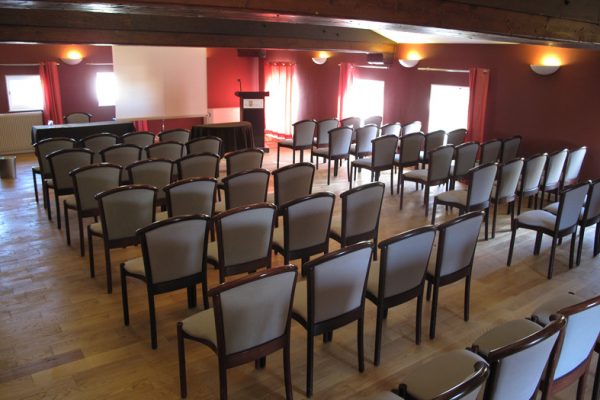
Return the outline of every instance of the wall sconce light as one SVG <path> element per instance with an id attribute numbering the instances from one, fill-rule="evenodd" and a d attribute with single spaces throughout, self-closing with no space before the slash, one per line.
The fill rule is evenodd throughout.
<path id="1" fill-rule="evenodd" d="M 321 51 L 314 57 L 312 57 L 312 61 L 316 64 L 318 65 L 322 65 L 325 64 L 330 55 L 328 52 Z"/>
<path id="2" fill-rule="evenodd" d="M 401 59 L 398 60 L 399 64 L 406 68 L 412 68 L 416 66 L 419 62 L 420 60 Z"/>
<path id="3" fill-rule="evenodd" d="M 75 50 L 71 50 L 69 51 L 68 51 L 65 57 L 61 57 L 61 61 L 66 64 L 71 65 L 76 65 L 81 63 L 83 59 L 82 55 L 79 51 Z"/>
<path id="4" fill-rule="evenodd" d="M 423 57 L 417 52 L 418 51 L 413 50 L 409 51 L 406 58 L 402 59 L 398 59 L 398 61 L 403 67 L 408 68 L 412 68 L 416 66 L 420 61 Z"/>
<path id="5" fill-rule="evenodd" d="M 561 61 L 557 56 L 553 55 L 545 55 L 542 59 L 540 64 L 531 64 L 530 67 L 536 74 L 544 76 L 553 74 L 559 69 L 561 65 Z"/>

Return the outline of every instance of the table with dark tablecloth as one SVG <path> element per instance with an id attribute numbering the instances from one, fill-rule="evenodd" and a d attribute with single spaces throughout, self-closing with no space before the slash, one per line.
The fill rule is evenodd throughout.
<path id="1" fill-rule="evenodd" d="M 31 136 L 32 134 L 32 144 L 47 138 L 64 137 L 73 138 L 79 140 L 88 136 L 99 133 L 106 132 L 112 133 L 121 136 L 129 132 L 136 131 L 132 122 L 103 121 L 103 122 L 82 123 L 53 125 L 37 125 L 32 127 Z"/>
<path id="2" fill-rule="evenodd" d="M 252 148 L 256 145 L 254 143 L 252 123 L 243 121 L 242 122 L 238 122 L 211 124 L 194 125 L 191 131 L 191 135 L 190 139 L 193 139 L 205 136 L 215 136 L 221 138 L 223 142 L 222 150 L 224 153 L 247 148 Z"/>

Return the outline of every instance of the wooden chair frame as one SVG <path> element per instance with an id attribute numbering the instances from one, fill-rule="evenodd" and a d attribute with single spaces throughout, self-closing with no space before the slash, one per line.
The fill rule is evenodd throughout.
<path id="1" fill-rule="evenodd" d="M 517 197 L 516 191 L 511 195 L 502 197 L 498 197 L 497 192 L 495 196 L 492 196 L 492 202 L 494 206 L 492 221 L 492 233 L 491 235 L 492 239 L 495 238 L 497 215 L 498 208 L 501 203 L 506 203 L 510 214 L 511 227 L 514 220 L 515 210 L 514 203 Z M 524 165 L 524 159 L 522 158 L 515 158 L 507 163 L 499 166 L 497 176 L 497 184 L 496 186 L 497 190 L 502 187 L 503 182 L 502 177 L 502 172 L 505 167 L 513 163 L 518 162 L 523 163 L 523 166 L 521 168 L 521 173 Z"/>
<path id="2" fill-rule="evenodd" d="M 292 138 L 292 144 L 285 143 L 281 141 L 277 142 L 277 168 L 279 168 L 280 162 L 280 148 L 288 148 L 292 150 L 292 164 L 295 164 L 296 151 L 299 150 L 300 152 L 300 162 L 303 163 L 304 161 L 303 156 L 305 150 L 309 150 L 313 147 L 312 137 L 310 143 L 306 145 L 301 145 L 297 144 L 297 138 L 295 132 Z M 295 130 L 296 125 L 304 123 L 314 123 L 314 130 L 316 130 L 317 126 L 317 122 L 314 120 L 307 120 L 309 119 L 296 122 L 292 125 Z M 314 138 L 314 131 L 313 135 Z"/>

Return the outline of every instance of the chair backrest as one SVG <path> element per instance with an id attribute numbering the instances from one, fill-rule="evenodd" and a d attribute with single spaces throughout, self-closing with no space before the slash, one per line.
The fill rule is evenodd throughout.
<path id="1" fill-rule="evenodd" d="M 458 271 L 471 268 L 483 217 L 483 212 L 470 212 L 438 226 L 439 238 L 436 261 L 435 272 L 436 279 L 445 276 L 449 275 Z"/>
<path id="2" fill-rule="evenodd" d="M 54 185 L 54 189 L 59 192 L 69 191 L 73 189 L 73 181 L 69 174 L 73 170 L 80 167 L 92 164 L 94 153 L 88 149 L 80 149 L 71 148 L 54 151 L 46 156 L 49 162 L 51 175 Z"/>
<path id="3" fill-rule="evenodd" d="M 504 164 L 518 157 L 521 141 L 522 143 L 522 137 L 517 135 L 510 138 L 502 140 L 502 148 L 500 160 L 501 163 Z"/>
<path id="4" fill-rule="evenodd" d="M 355 129 L 356 137 L 356 148 L 354 153 L 357 157 L 361 157 L 366 155 L 370 155 L 372 151 L 372 140 L 377 137 L 378 130 L 377 126 L 373 124 L 369 124 L 359 128 Z"/>
<path id="5" fill-rule="evenodd" d="M 161 132 L 158 135 L 159 142 L 176 141 L 174 142 L 180 143 L 185 145 L 189 140 L 190 134 L 189 130 L 185 129 L 177 128 L 179 129 L 174 129 Z"/>
<path id="6" fill-rule="evenodd" d="M 446 140 L 447 136 L 446 132 L 442 130 L 438 130 L 425 134 L 425 154 L 427 154 L 433 150 L 446 144 Z"/>
<path id="7" fill-rule="evenodd" d="M 360 118 L 358 117 L 350 117 L 340 120 L 340 126 L 345 127 L 350 127 L 354 129 L 356 129 L 360 127 Z"/>
<path id="8" fill-rule="evenodd" d="M 96 194 L 96 198 L 99 203 L 102 227 L 102 230 L 105 240 L 111 241 L 120 240 L 137 240 L 136 231 L 152 223 L 155 220 L 156 188 L 148 185 L 126 185 Z"/>
<path id="9" fill-rule="evenodd" d="M 580 217 L 581 209 L 584 205 L 586 196 L 589 190 L 589 182 L 584 182 L 582 183 L 565 189 L 561 192 L 556 222 L 556 229 L 560 231 L 576 227 Z"/>
<path id="10" fill-rule="evenodd" d="M 191 214 L 198 214 L 212 216 L 214 209 L 214 200 L 217 183 L 214 178 L 191 178 L 180 180 L 172 183 L 164 187 L 167 201 L 167 208 L 169 217 Z"/>
<path id="11" fill-rule="evenodd" d="M 93 115 L 88 113 L 82 112 L 73 112 L 63 117 L 63 120 L 65 124 L 83 123 L 89 123 L 91 120 L 92 116 Z"/>
<path id="12" fill-rule="evenodd" d="M 34 144 L 35 154 L 43 177 L 49 178 L 51 173 L 49 161 L 46 156 L 55 151 L 63 149 L 73 148 L 77 146 L 77 141 L 74 139 L 63 137 L 58 137 L 56 138 L 52 138 L 44 139 Z"/>
<path id="13" fill-rule="evenodd" d="M 455 146 L 455 161 L 453 173 L 455 177 L 461 177 L 466 175 L 475 165 L 479 149 L 479 145 L 474 142 L 463 143 Z M 449 144 L 454 145 L 454 144 L 449 142 Z"/>
<path id="14" fill-rule="evenodd" d="M 403 293 L 419 286 L 423 283 L 430 257 L 436 233 L 436 228 L 432 226 L 427 226 L 415 229 L 393 236 L 383 241 L 378 245 L 381 250 L 381 256 L 378 293 L 384 298 L 388 298 Z"/>
<path id="15" fill-rule="evenodd" d="M 393 123 L 389 123 L 385 125 L 383 125 L 380 129 L 380 135 L 382 136 L 389 135 L 393 135 L 399 137 L 401 133 L 402 126 L 399 122 L 395 122 Z"/>
<path id="16" fill-rule="evenodd" d="M 137 234 L 141 243 L 146 278 L 149 285 L 164 283 L 195 276 L 199 278 L 205 273 L 206 263 L 207 235 L 211 220 L 205 215 L 186 215 L 155 222 L 138 230 Z"/>
<path id="17" fill-rule="evenodd" d="M 586 201 L 584 217 L 583 220 L 586 221 L 592 221 L 596 219 L 600 216 L 600 179 L 597 179 L 591 182 L 590 181 L 590 186 Z"/>
<path id="18" fill-rule="evenodd" d="M 328 192 L 320 192 L 283 204 L 280 211 L 283 215 L 284 221 L 284 246 L 287 251 L 295 251 L 312 248 L 321 245 L 326 245 L 329 239 L 329 235 L 332 215 L 335 201 L 335 194 Z"/>
<path id="19" fill-rule="evenodd" d="M 315 166 L 310 163 L 299 163 L 286 166 L 273 171 L 272 172 L 274 180 L 274 200 L 276 205 L 280 206 L 290 201 L 307 196 L 312 193 L 313 179 L 314 181 Z"/>
<path id="20" fill-rule="evenodd" d="M 548 156 L 545 152 L 542 154 L 534 155 L 525 160 L 523 168 L 521 183 L 521 190 L 525 192 L 528 191 L 535 190 L 539 187 L 544 169 Z"/>
<path id="21" fill-rule="evenodd" d="M 256 273 L 237 280 L 223 284 L 211 289 L 208 293 L 213 299 L 218 350 L 225 355 L 235 354 L 243 351 L 247 351 L 290 334 L 291 311 L 295 288 L 297 273 L 296 267 L 290 265 L 282 267 L 273 268 L 265 272 Z"/>
<path id="22" fill-rule="evenodd" d="M 194 139 L 193 139 L 186 143 L 186 149 L 188 154 L 196 154 L 209 153 L 218 154 L 220 157 L 222 154 L 222 139 L 218 137 L 214 136 L 204 136 Z"/>
<path id="23" fill-rule="evenodd" d="M 150 145 L 146 147 L 147 159 L 165 159 L 174 162 L 182 156 L 184 147 L 183 144 L 173 141 L 166 142 L 161 142 Z"/>
<path id="24" fill-rule="evenodd" d="M 490 199 L 498 168 L 496 164 L 484 164 L 474 168 L 470 172 L 470 183 L 468 188 L 467 203 L 468 206 L 483 205 L 487 204 Z"/>
<path id="25" fill-rule="evenodd" d="M 341 231 L 344 243 L 354 243 L 364 240 L 375 239 L 379 225 L 381 207 L 385 190 L 385 185 L 380 182 L 373 182 L 349 190 L 340 194 L 342 201 L 342 210 Z"/>
<path id="26" fill-rule="evenodd" d="M 317 147 L 323 147 L 329 145 L 329 131 L 338 127 L 340 122 L 334 118 L 329 119 L 321 120 L 317 122 L 317 130 L 316 135 L 317 141 L 316 143 Z"/>
<path id="27" fill-rule="evenodd" d="M 512 335 L 516 339 L 501 347 L 490 349 L 486 354 L 478 350 L 490 364 L 491 372 L 485 390 L 484 399 L 527 399 L 534 398 L 542 375 L 555 346 L 561 330 L 564 326 L 566 321 L 562 315 L 543 328 L 535 322 L 526 320 L 509 322 L 504 326 L 510 328 L 513 323 L 519 323 L 520 329 L 516 332 L 505 332 L 506 335 Z M 529 333 L 524 336 L 520 333 L 526 329 Z"/>
<path id="28" fill-rule="evenodd" d="M 501 155 L 502 145 L 502 141 L 498 139 L 494 139 L 485 142 L 481 144 L 480 153 L 480 164 L 493 163 L 497 162 Z"/>
<path id="29" fill-rule="evenodd" d="M 171 161 L 164 159 L 149 159 L 136 162 L 126 167 L 128 171 L 130 182 L 134 184 L 143 184 L 150 185 L 158 189 L 157 200 L 162 200 L 166 197 L 163 188 L 171 182 L 173 165 Z"/>
<path id="30" fill-rule="evenodd" d="M 245 149 L 227 153 L 224 156 L 226 163 L 226 170 L 227 175 L 230 175 L 249 170 L 260 168 L 262 168 L 264 153 L 262 150 L 255 148 L 248 148 L 250 149 Z"/>
<path id="31" fill-rule="evenodd" d="M 447 144 L 457 146 L 462 144 L 466 141 L 465 140 L 467 134 L 467 130 L 462 128 L 460 129 L 456 129 L 451 131 L 447 133 Z"/>
<path id="32" fill-rule="evenodd" d="M 437 148 L 429 153 L 428 160 L 429 158 L 428 179 L 429 182 L 443 181 L 449 178 L 451 164 L 454 151 L 454 147 L 450 145 L 446 145 Z"/>
<path id="33" fill-rule="evenodd" d="M 392 168 L 398 144 L 398 137 L 394 135 L 385 135 L 372 140 L 372 166 L 375 168 Z"/>
<path id="34" fill-rule="evenodd" d="M 348 155 L 350 150 L 352 138 L 352 128 L 346 127 L 339 127 L 329 131 L 329 157 L 343 157 Z"/>
<path id="35" fill-rule="evenodd" d="M 422 128 L 422 124 L 421 121 L 413 121 L 406 124 L 402 127 L 402 136 L 414 133 L 420 132 Z"/>
<path id="36" fill-rule="evenodd" d="M 315 134 L 315 131 L 317 124 L 315 120 L 303 120 L 297 122 L 293 124 L 293 147 L 300 146 L 311 147 L 313 143 L 313 139 Z"/>
<path id="37" fill-rule="evenodd" d="M 400 163 L 404 165 L 417 164 L 420 160 L 420 151 L 422 150 L 425 139 L 425 135 L 419 131 L 414 133 L 406 134 L 400 138 Z"/>
<path id="38" fill-rule="evenodd" d="M 226 209 L 229 209 L 266 201 L 270 172 L 264 169 L 253 169 L 237 173 L 223 178 L 225 194 L 225 203 Z"/>
<path id="39" fill-rule="evenodd" d="M 134 132 L 129 132 L 122 136 L 122 142 L 125 144 L 132 144 L 138 146 L 143 149 L 147 146 L 152 145 L 155 141 L 155 137 L 154 133 L 147 131 L 138 131 Z"/>
<path id="40" fill-rule="evenodd" d="M 577 183 L 583 163 L 587 150 L 587 146 L 583 146 L 583 147 L 569 151 L 565 165 L 565 168 L 563 176 L 563 187 Z"/>
<path id="41" fill-rule="evenodd" d="M 121 168 L 119 165 L 103 163 L 104 164 L 88 165 L 75 169 L 70 172 L 72 179 L 76 201 L 79 212 L 85 212 L 93 210 L 98 210 L 98 203 L 95 197 L 96 194 L 119 186 L 121 172 Z"/>
<path id="42" fill-rule="evenodd" d="M 199 154 L 190 154 L 177 160 L 179 179 L 183 179 L 195 177 L 209 177 L 216 178 L 218 175 L 220 157 L 216 154 L 212 153 L 203 153 Z"/>
<path id="43" fill-rule="evenodd" d="M 517 158 L 505 164 L 499 166 L 498 182 L 495 197 L 499 199 L 508 198 L 513 198 L 515 195 L 523 167 L 525 161 L 521 158 Z"/>
<path id="44" fill-rule="evenodd" d="M 543 182 L 542 185 L 548 187 L 558 187 L 560 182 L 561 176 L 564 169 L 565 162 L 568 154 L 568 149 L 564 149 L 550 154 L 549 153 L 548 157 L 544 172 Z"/>
<path id="45" fill-rule="evenodd" d="M 372 124 L 376 125 L 379 128 L 381 126 L 383 119 L 383 117 L 381 116 L 370 116 L 372 117 L 368 117 L 363 121 L 363 125 Z"/>
<path id="46" fill-rule="evenodd" d="M 330 253 L 304 264 L 307 274 L 307 288 L 308 292 L 307 303 L 308 324 L 313 324 L 332 319 L 364 307 L 364 303 L 367 277 L 370 266 L 372 251 L 371 244 L 367 242 L 361 242 Z"/>
<path id="47" fill-rule="evenodd" d="M 91 150 L 95 153 L 94 156 L 94 162 L 100 162 L 101 157 L 99 153 L 104 149 L 116 145 L 119 141 L 119 136 L 109 133 L 98 133 L 84 138 L 81 140 L 82 146 Z"/>
<path id="48" fill-rule="evenodd" d="M 102 161 L 118 165 L 122 167 L 121 176 L 121 181 L 126 181 L 128 178 L 128 173 L 126 169 L 127 166 L 141 159 L 142 153 L 142 149 L 136 145 L 130 144 L 116 144 L 100 151 L 100 154 Z"/>

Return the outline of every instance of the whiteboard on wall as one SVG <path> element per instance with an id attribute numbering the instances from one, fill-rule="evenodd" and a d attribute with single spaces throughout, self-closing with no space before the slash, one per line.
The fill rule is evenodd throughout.
<path id="1" fill-rule="evenodd" d="M 207 115 L 206 49 L 189 47 L 126 46 L 112 46 L 114 71 L 117 81 L 118 93 L 115 105 L 117 120 L 160 119 L 198 117 Z"/>

